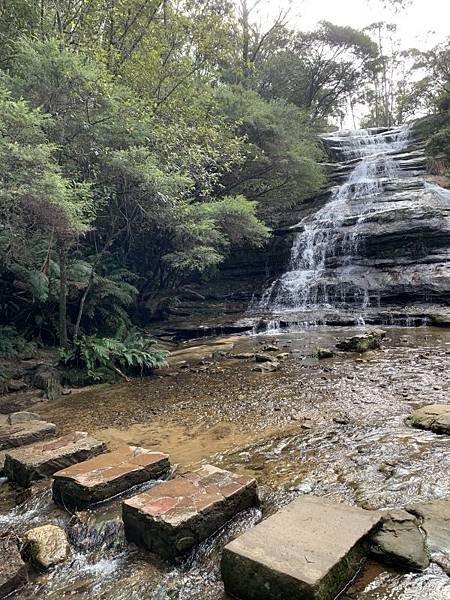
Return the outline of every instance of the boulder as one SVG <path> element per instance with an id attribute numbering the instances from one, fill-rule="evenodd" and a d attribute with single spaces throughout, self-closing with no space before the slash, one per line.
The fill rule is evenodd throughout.
<path id="1" fill-rule="evenodd" d="M 411 514 L 403 510 L 393 510 L 387 512 L 383 520 L 382 527 L 372 536 L 370 548 L 376 559 L 389 564 L 408 570 L 415 570 L 419 571 L 425 569 L 429 566 L 430 560 L 425 544 L 425 539 L 421 532 L 416 518 Z"/>
<path id="2" fill-rule="evenodd" d="M 365 539 L 381 521 L 381 513 L 329 502 L 319 497 L 302 496 L 242 535 L 227 545 L 222 554 L 221 570 L 226 592 L 233 597 L 243 600 L 333 600 L 358 571 L 365 554 Z"/>
<path id="3" fill-rule="evenodd" d="M 91 437 L 85 432 L 76 432 L 48 442 L 40 442 L 21 448 L 11 450 L 6 453 L 4 469 L 6 474 L 9 479 L 25 487 L 29 485 L 32 481 L 52 476 L 56 472 L 73 464 L 86 460 L 106 451 L 106 444 Z"/>
<path id="4" fill-rule="evenodd" d="M 13 424 L 7 423 L 0 424 L 0 449 L 7 449 L 25 445 L 53 437 L 56 432 L 56 425 L 39 420 L 19 421 Z"/>
<path id="5" fill-rule="evenodd" d="M 407 422 L 414 427 L 429 430 L 439 434 L 450 434 L 450 405 L 428 405 L 414 411 L 411 416 L 407 418 Z"/>
<path id="6" fill-rule="evenodd" d="M 258 503 L 256 483 L 254 479 L 244 476 L 237 475 L 210 465 L 205 465 L 199 469 L 153 487 L 148 490 L 123 502 L 123 518 L 127 540 L 136 544 L 167 560 L 171 560 L 189 551 L 221 527 L 239 512 Z"/>
<path id="7" fill-rule="evenodd" d="M 447 573 L 450 573 L 450 499 L 440 500 L 427 503 L 415 504 L 406 509 L 421 520 L 421 528 L 425 532 L 427 549 L 433 561 L 437 562 L 445 569 Z"/>
<path id="8" fill-rule="evenodd" d="M 66 560 L 69 554 L 70 549 L 66 533 L 63 529 L 54 525 L 48 524 L 28 530 L 23 537 L 23 543 L 22 556 L 33 563 L 35 567 L 46 570 Z"/>
<path id="9" fill-rule="evenodd" d="M 47 365 L 38 365 L 33 372 L 31 376 L 31 384 L 37 388 L 43 390 L 45 393 L 47 398 L 51 400 L 58 398 L 61 394 L 61 372 L 54 367 Z"/>
<path id="10" fill-rule="evenodd" d="M 31 421 L 40 421 L 41 419 L 38 414 L 26 411 L 20 411 L 9 414 L 7 419 L 9 424 L 14 425 Z"/>
<path id="11" fill-rule="evenodd" d="M 263 363 L 273 361 L 275 361 L 275 357 L 271 355 L 262 353 L 257 353 L 253 356 L 255 357 L 255 362 L 259 363 Z"/>
<path id="12" fill-rule="evenodd" d="M 328 348 L 319 347 L 318 349 L 317 347 L 317 356 L 319 359 L 323 359 L 332 358 L 334 355 L 334 351 Z"/>
<path id="13" fill-rule="evenodd" d="M 21 557 L 18 546 L 17 539 L 11 534 L 8 533 L 4 534 L 0 534 L 0 598 L 4 598 L 9 594 L 26 584 L 28 579 L 26 566 Z"/>
<path id="14" fill-rule="evenodd" d="M 280 369 L 280 364 L 276 361 L 272 361 L 268 362 L 265 362 L 256 366 L 251 370 L 264 373 L 272 372 L 276 371 Z"/>
<path id="15" fill-rule="evenodd" d="M 337 343 L 336 348 L 344 351 L 361 353 L 380 348 L 382 339 L 386 336 L 386 332 L 382 330 L 373 330 L 365 333 L 348 338 Z"/>
<path id="16" fill-rule="evenodd" d="M 158 452 L 153 452 L 140 447 L 128 446 L 116 451 L 100 455 L 93 458 L 71 466 L 54 474 L 53 491 L 53 498 L 59 504 L 79 509 L 115 496 L 135 486 L 151 480 L 159 479 L 169 474 L 171 467 L 168 455 Z"/>

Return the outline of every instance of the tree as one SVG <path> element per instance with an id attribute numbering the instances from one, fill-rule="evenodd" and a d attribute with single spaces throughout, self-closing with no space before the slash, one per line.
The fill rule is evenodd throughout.
<path id="1" fill-rule="evenodd" d="M 338 114 L 350 94 L 357 90 L 366 79 L 369 66 L 377 54 L 376 46 L 367 35 L 348 27 L 340 27 L 323 21 L 315 32 L 291 35 L 288 43 L 262 65 L 257 80 L 256 89 L 266 98 L 283 98 L 310 113 L 311 119 L 317 121 L 324 120 L 329 116 Z"/>
<path id="2" fill-rule="evenodd" d="M 51 119 L 37 110 L 33 110 L 25 101 L 15 99 L 3 83 L 0 89 L 0 130 L 2 134 L 0 141 L 0 195 L 1 237 L 6 240 L 3 250 L 2 260 L 4 267 L 25 269 L 31 261 L 26 249 L 30 247 L 30 239 L 48 236 L 48 255 L 41 268 L 42 273 L 48 269 L 48 259 L 53 243 L 59 249 L 59 332 L 61 345 L 67 344 L 66 303 L 67 290 L 66 269 L 66 254 L 69 243 L 87 230 L 91 217 L 90 191 L 88 185 L 69 181 L 65 178 L 55 160 L 56 147 L 48 143 L 44 130 L 50 125 Z"/>

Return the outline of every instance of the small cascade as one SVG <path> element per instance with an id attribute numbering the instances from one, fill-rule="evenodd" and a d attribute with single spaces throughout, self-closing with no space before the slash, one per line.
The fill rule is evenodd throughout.
<path id="1" fill-rule="evenodd" d="M 272 284 L 264 293 L 258 307 L 259 310 L 300 310 L 344 305 L 350 303 L 365 308 L 371 303 L 367 287 L 351 284 L 352 270 L 358 260 L 361 241 L 359 227 L 371 213 L 374 202 L 383 194 L 386 187 L 407 176 L 407 171 L 402 171 L 398 159 L 409 143 L 409 130 L 407 126 L 383 131 L 375 130 L 340 131 L 325 137 L 324 141 L 330 149 L 344 159 L 337 168 L 346 174 L 344 182 L 333 189 L 331 200 L 315 214 L 304 219 L 296 228 L 301 227 L 294 240 L 289 267 L 286 273 Z M 344 279 L 336 277 L 336 267 L 347 275 Z"/>

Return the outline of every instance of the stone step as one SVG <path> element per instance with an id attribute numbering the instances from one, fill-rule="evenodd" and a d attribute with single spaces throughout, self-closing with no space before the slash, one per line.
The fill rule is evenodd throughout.
<path id="1" fill-rule="evenodd" d="M 6 476 L 12 481 L 25 487 L 30 485 L 32 481 L 49 477 L 62 469 L 74 464 L 91 458 L 106 451 L 106 444 L 95 439 L 85 432 L 76 432 L 50 441 L 35 443 L 28 446 L 7 451 L 5 458 L 4 469 Z"/>
<path id="2" fill-rule="evenodd" d="M 381 513 L 329 502 L 321 498 L 304 496 L 293 501 L 289 505 L 233 541 L 225 547 L 220 565 L 226 592 L 241 600 L 333 600 L 357 572 L 365 555 L 365 539 L 381 521 Z"/>
<path id="3" fill-rule="evenodd" d="M 109 453 L 100 455 L 80 463 L 71 466 L 54 474 L 53 491 L 53 498 L 59 505 L 81 509 L 115 496 L 137 485 L 166 476 L 170 473 L 171 465 L 167 454 L 151 451 L 144 448 L 133 446 L 126 447 Z"/>
<path id="4" fill-rule="evenodd" d="M 153 487 L 148 490 L 123 502 L 123 517 L 126 539 L 167 560 L 173 560 L 179 555 L 186 553 L 221 527 L 238 512 L 258 504 L 256 481 L 251 478 L 234 474 L 211 465 L 206 465 L 199 469 Z"/>
<path id="5" fill-rule="evenodd" d="M 0 450 L 4 450 L 34 443 L 35 442 L 53 437 L 56 432 L 56 427 L 54 424 L 38 420 L 29 420 L 31 421 L 20 422 L 12 424 L 8 422 L 4 422 L 0 424 Z"/>

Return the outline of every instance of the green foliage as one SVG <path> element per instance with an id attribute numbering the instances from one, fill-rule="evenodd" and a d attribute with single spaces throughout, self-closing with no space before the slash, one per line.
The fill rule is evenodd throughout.
<path id="1" fill-rule="evenodd" d="M 428 142 L 426 146 L 426 150 L 429 155 L 434 156 L 443 155 L 450 163 L 450 126 L 447 126 L 434 134 Z"/>
<path id="2" fill-rule="evenodd" d="M 105 380 L 105 372 L 123 370 L 127 373 L 137 373 L 142 374 L 150 372 L 154 369 L 165 366 L 166 353 L 153 348 L 154 342 L 144 337 L 136 331 L 131 331 L 124 339 L 106 338 L 82 335 L 73 347 L 60 350 L 60 363 L 71 368 L 84 370 L 93 381 Z"/>
<path id="3" fill-rule="evenodd" d="M 27 354 L 32 353 L 37 349 L 34 343 L 28 341 L 20 335 L 14 327 L 10 326 L 0 326 L 0 357 L 5 358 L 13 358 L 25 353 Z"/>

